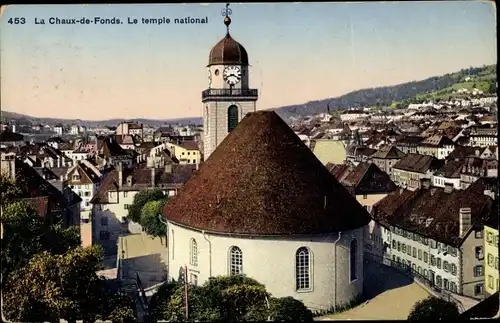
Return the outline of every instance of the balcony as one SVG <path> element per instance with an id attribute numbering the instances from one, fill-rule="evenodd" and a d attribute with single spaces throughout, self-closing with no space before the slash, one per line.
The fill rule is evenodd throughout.
<path id="1" fill-rule="evenodd" d="M 207 89 L 202 92 L 202 101 L 209 99 L 215 99 L 213 98 L 222 99 L 226 98 L 232 100 L 236 98 L 241 98 L 254 99 L 256 100 L 258 96 L 258 89 Z"/>

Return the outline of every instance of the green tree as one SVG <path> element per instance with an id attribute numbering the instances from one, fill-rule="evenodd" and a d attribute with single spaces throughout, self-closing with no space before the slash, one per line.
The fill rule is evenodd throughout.
<path id="1" fill-rule="evenodd" d="M 45 251 L 56 254 L 62 254 L 73 248 L 78 247 L 81 243 L 80 238 L 75 228 L 71 228 L 65 229 L 59 224 L 52 225 L 37 215 L 35 210 L 29 205 L 22 201 L 15 201 L 3 206 L 3 232 L 1 261 L 2 263 L 2 278 L 4 282 L 11 271 L 23 267 L 35 254 Z"/>
<path id="2" fill-rule="evenodd" d="M 453 303 L 448 302 L 438 297 L 431 296 L 427 298 L 416 303 L 412 309 L 407 319 L 408 321 L 413 322 L 434 322 L 439 320 L 443 320 L 450 321 L 459 318 L 459 311 L 457 305 Z"/>
<path id="3" fill-rule="evenodd" d="M 149 189 L 138 192 L 134 197 L 132 205 L 128 208 L 128 218 L 136 223 L 140 222 L 141 215 L 141 211 L 144 205 L 149 201 L 161 200 L 165 198 L 165 194 L 160 189 L 154 188 L 153 189 Z"/>
<path id="4" fill-rule="evenodd" d="M 150 200 L 142 207 L 140 220 L 139 222 L 145 230 L 147 234 L 151 235 L 155 237 L 159 237 L 161 242 L 163 237 L 166 237 L 167 233 L 167 229 L 165 225 L 160 221 L 159 216 L 162 212 L 162 209 L 167 200 L 164 198 L 159 200 Z"/>
<path id="5" fill-rule="evenodd" d="M 127 295 L 121 292 L 111 294 L 108 289 L 107 296 L 108 301 L 106 301 L 103 307 L 102 314 L 99 316 L 105 320 L 109 320 L 113 322 L 120 323 L 131 323 L 136 322 L 136 306 L 133 300 Z"/>
<path id="6" fill-rule="evenodd" d="M 306 322 L 312 322 L 314 321 L 312 312 L 300 301 L 295 299 L 291 297 L 283 297 L 281 298 L 271 298 L 269 302 L 269 315 L 272 321 L 283 321 Z"/>
<path id="7" fill-rule="evenodd" d="M 174 292 L 179 288 L 184 287 L 176 282 L 165 282 L 152 297 L 149 303 L 149 307 L 152 317 L 154 321 L 163 320 L 168 317 L 167 308 L 169 302 Z"/>

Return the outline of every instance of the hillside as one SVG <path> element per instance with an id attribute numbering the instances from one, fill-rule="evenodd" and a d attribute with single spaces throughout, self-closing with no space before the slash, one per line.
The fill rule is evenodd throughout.
<path id="1" fill-rule="evenodd" d="M 291 116 L 302 116 L 326 112 L 328 104 L 332 110 L 339 109 L 344 109 L 354 107 L 389 106 L 395 104 L 405 104 L 414 101 L 428 99 L 441 99 L 448 98 L 453 91 L 460 88 L 466 88 L 470 90 L 475 84 L 479 90 L 497 92 L 490 86 L 496 82 L 496 65 L 490 65 L 481 67 L 464 69 L 454 73 L 431 77 L 423 80 L 409 82 L 397 85 L 358 90 L 346 94 L 339 97 L 307 102 L 307 103 L 282 107 L 274 109 L 281 117 L 285 119 Z"/>
<path id="2" fill-rule="evenodd" d="M 90 120 L 70 119 L 47 118 L 35 117 L 17 113 L 6 111 L 1 111 L 1 116 L 2 120 L 9 121 L 23 122 L 26 121 L 33 123 L 38 123 L 52 125 L 59 123 L 66 124 L 76 123 L 83 126 L 115 126 L 128 119 L 120 119 L 120 118 L 104 120 L 94 121 Z M 174 124 L 178 123 L 183 124 L 195 124 L 199 125 L 202 124 L 202 117 L 191 117 L 189 118 L 167 119 L 163 120 L 151 119 L 133 119 L 133 121 L 155 127 L 158 127 L 165 124 Z"/>
<path id="3" fill-rule="evenodd" d="M 292 116 L 302 116 L 326 112 L 328 104 L 332 110 L 336 110 L 357 107 L 388 106 L 396 106 L 431 99 L 447 99 L 452 95 L 456 97 L 465 96 L 453 92 L 464 88 L 469 90 L 476 88 L 486 93 L 495 93 L 496 75 L 496 64 L 482 67 L 463 69 L 454 73 L 431 77 L 423 80 L 409 82 L 397 85 L 357 90 L 335 98 L 328 98 L 295 105 L 281 107 L 273 109 L 285 120 Z M 27 120 L 32 122 L 52 125 L 56 123 L 70 124 L 76 121 L 81 125 L 90 126 L 115 126 L 126 119 L 112 119 L 100 121 L 93 121 L 50 118 L 39 118 L 1 110 L 1 118 L 7 120 Z M 143 119 L 134 119 L 135 122 L 156 126 L 160 126 L 166 123 L 202 124 L 202 117 L 163 120 Z"/>

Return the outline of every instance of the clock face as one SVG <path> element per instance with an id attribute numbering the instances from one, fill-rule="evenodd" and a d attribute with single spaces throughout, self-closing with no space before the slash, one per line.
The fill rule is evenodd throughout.
<path id="1" fill-rule="evenodd" d="M 241 78 L 241 70 L 239 67 L 235 66 L 229 66 L 224 69 L 223 75 L 224 81 L 230 85 L 234 85 L 240 82 Z"/>
<path id="2" fill-rule="evenodd" d="M 210 69 L 208 69 L 208 84 L 210 88 L 212 81 L 212 74 Z"/>

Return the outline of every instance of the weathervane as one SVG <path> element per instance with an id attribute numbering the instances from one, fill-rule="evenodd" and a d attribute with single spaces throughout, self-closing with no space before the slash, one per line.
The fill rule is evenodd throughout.
<path id="1" fill-rule="evenodd" d="M 231 20 L 229 16 L 232 14 L 232 9 L 229 8 L 230 3 L 226 3 L 226 4 L 225 8 L 222 9 L 221 14 L 221 15 L 226 17 L 224 19 L 224 23 L 226 26 L 227 30 L 227 34 L 229 34 L 229 25 L 231 24 Z"/>

